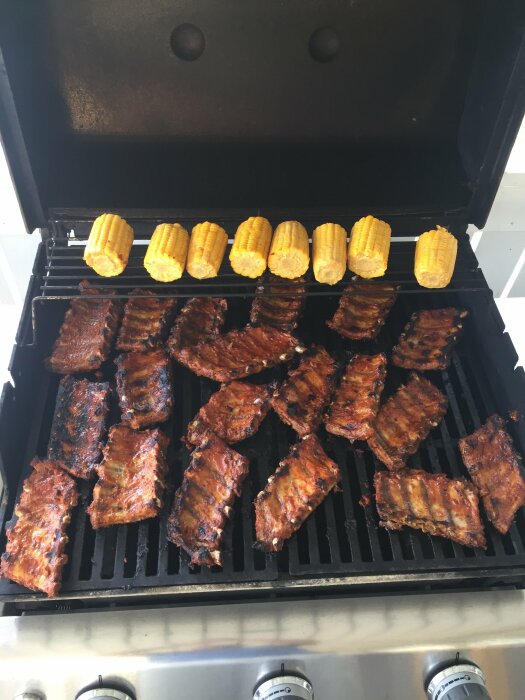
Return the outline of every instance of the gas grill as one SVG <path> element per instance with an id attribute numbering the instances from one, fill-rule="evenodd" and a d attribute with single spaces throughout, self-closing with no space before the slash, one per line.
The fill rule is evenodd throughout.
<path id="1" fill-rule="evenodd" d="M 308 272 L 306 305 L 296 334 L 306 343 L 319 342 L 341 362 L 353 351 L 389 352 L 413 310 L 453 305 L 470 311 L 449 370 L 430 374 L 450 403 L 445 419 L 408 463 L 434 473 L 466 477 L 456 442 L 476 429 L 495 411 L 508 418 L 509 430 L 518 450 L 525 455 L 525 376 L 466 235 L 468 224 L 484 225 L 525 107 L 525 15 L 518 1 L 343 2 L 234 3 L 130 2 L 59 3 L 22 1 L 0 7 L 0 131 L 28 229 L 42 234 L 9 367 L 14 380 L 4 385 L 0 403 L 0 471 L 5 487 L 0 509 L 0 550 L 5 547 L 5 530 L 32 458 L 46 453 L 59 378 L 43 368 L 70 300 L 78 295 L 82 279 L 125 300 L 138 288 L 184 300 L 201 295 L 228 299 L 226 329 L 246 325 L 257 282 L 235 275 L 226 261 L 215 279 L 197 281 L 187 275 L 171 284 L 156 284 L 142 267 L 147 241 L 158 222 L 178 222 L 188 229 L 204 219 L 220 223 L 232 237 L 241 220 L 260 213 L 275 224 L 296 218 L 309 230 L 330 220 L 347 228 L 369 211 L 392 224 L 393 237 L 386 279 L 400 288 L 397 301 L 376 342 L 349 342 L 325 327 L 351 275 L 332 287 L 318 284 Z M 165 538 L 171 495 L 158 519 L 93 531 L 86 513 L 93 485 L 81 483 L 81 500 L 69 527 L 68 560 L 58 598 L 50 599 L 0 579 L 6 665 L 0 660 L 0 688 L 4 694 L 32 689 L 69 697 L 52 682 L 1 684 L 10 660 L 40 659 L 31 645 L 39 625 L 48 625 L 52 659 L 63 656 L 68 617 L 105 648 L 96 625 L 112 606 L 111 623 L 160 635 L 163 615 L 202 652 L 221 643 L 211 632 L 195 642 L 195 629 L 176 618 L 192 611 L 203 624 L 224 624 L 219 610 L 203 604 L 235 602 L 234 616 L 266 608 L 276 629 L 285 609 L 294 625 L 306 624 L 306 607 L 317 600 L 315 627 L 329 640 L 324 614 L 333 616 L 337 601 L 346 612 L 370 595 L 369 612 L 376 604 L 391 635 L 380 649 L 394 655 L 407 679 L 406 647 L 395 642 L 408 626 L 396 627 L 412 598 L 420 625 L 437 620 L 448 599 L 458 605 L 474 593 L 489 625 L 491 601 L 503 601 L 507 592 L 515 602 L 517 618 L 525 619 L 522 592 L 525 582 L 525 514 L 522 509 L 504 537 L 486 521 L 487 551 L 475 550 L 412 530 L 392 532 L 379 527 L 373 496 L 374 456 L 366 446 L 318 432 L 325 450 L 341 469 L 341 490 L 332 492 L 278 555 L 255 550 L 252 501 L 296 437 L 271 411 L 258 433 L 238 446 L 250 460 L 250 473 L 224 534 L 224 566 L 190 568 L 187 557 Z M 93 218 L 105 211 L 119 212 L 134 228 L 135 240 L 126 272 L 115 278 L 100 279 L 81 260 Z M 272 635 L 279 651 L 250 656 L 249 673 L 270 684 L 256 696 L 262 700 L 277 692 L 273 674 L 291 672 L 302 698 L 325 677 L 286 629 Z M 170 424 L 170 486 L 177 489 L 190 456 L 180 440 L 188 423 L 217 386 L 174 362 L 175 412 Z M 448 227 L 458 238 L 458 260 L 451 284 L 444 290 L 423 290 L 413 277 L 414 238 L 438 224 Z M 436 657 L 420 639 L 418 661 L 427 673 L 449 659 L 487 661 L 474 640 L 451 634 Z M 133 697 L 135 688 L 140 700 L 152 696 L 154 686 L 136 671 L 112 658 L 118 672 L 113 694 L 80 697 Z M 82 672 L 73 672 L 67 692 L 92 684 L 93 693 L 111 674 L 97 652 Z M 348 615 L 341 638 L 358 674 L 358 650 L 347 641 L 363 632 Z M 155 661 L 156 651 L 136 640 L 114 646 L 120 660 L 129 652 Z M 408 374 L 389 365 L 384 398 L 393 392 Z M 424 679 L 412 673 L 413 682 L 394 686 L 414 698 Z M 499 639 L 506 649 L 525 643 L 507 627 Z M 372 696 L 390 698 L 387 679 L 376 679 Z M 286 369 L 278 368 L 257 375 L 256 382 L 283 378 Z M 251 638 L 244 631 L 228 639 L 246 650 Z M 102 370 L 105 380 L 114 381 L 113 354 Z M 196 681 L 196 696 L 205 698 L 212 690 Z M 344 683 L 344 669 L 333 667 L 334 681 Z M 110 422 L 118 422 L 119 412 L 113 399 Z M 271 645 L 270 637 L 260 634 L 256 644 Z M 35 679 L 47 676 L 40 660 Z M 398 617 L 388 621 L 388 600 Z M 146 624 L 144 606 L 150 606 L 152 619 Z M 157 653 L 170 652 L 166 638 Z M 343 697 L 332 688 L 325 697 Z M 159 699 L 169 690 L 155 687 Z"/>
<path id="2" fill-rule="evenodd" d="M 238 448 L 250 459 L 250 477 L 235 508 L 235 516 L 225 532 L 225 552 L 223 568 L 189 567 L 187 556 L 165 539 L 170 497 L 159 519 L 93 531 L 85 510 L 93 485 L 81 483 L 81 508 L 77 508 L 69 530 L 69 558 L 59 598 L 68 600 L 121 599 L 144 597 L 268 591 L 286 593 L 316 589 L 394 587 L 430 584 L 438 587 L 476 583 L 482 586 L 525 582 L 525 518 L 522 511 L 505 537 L 486 522 L 488 546 L 485 552 L 411 530 L 392 532 L 380 528 L 373 498 L 373 474 L 378 464 L 366 445 L 351 446 L 347 441 L 320 432 L 326 451 L 341 466 L 342 490 L 331 494 L 278 556 L 255 550 L 252 501 L 296 438 L 272 412 L 257 433 Z M 489 308 L 490 293 L 464 239 L 451 287 L 437 293 L 421 289 L 411 278 L 413 242 L 394 242 L 387 279 L 401 286 L 398 301 L 377 341 L 348 343 L 326 327 L 350 274 L 332 290 L 307 279 L 307 304 L 298 330 L 304 342 L 319 342 L 342 361 L 349 350 L 390 351 L 412 310 L 456 304 L 470 309 L 463 336 L 449 370 L 432 373 L 432 378 L 447 396 L 450 408 L 446 418 L 413 458 L 413 466 L 458 477 L 466 475 L 457 447 L 458 438 L 475 430 L 492 412 L 525 411 L 525 399 L 516 380 L 523 378 L 523 369 L 517 370 L 503 400 L 498 372 L 494 371 L 489 354 L 479 349 L 487 335 L 506 342 L 498 331 L 495 307 Z M 155 283 L 142 269 L 145 245 L 135 245 L 125 273 L 114 280 L 97 277 L 82 261 L 83 241 L 66 237 L 42 244 L 41 264 L 35 269 L 34 286 L 23 317 L 28 321 L 18 340 L 33 365 L 30 393 L 31 406 L 23 407 L 27 432 L 16 473 L 6 475 L 11 498 L 5 512 L 10 515 L 21 478 L 26 477 L 33 454 L 45 456 L 59 378 L 43 369 L 43 360 L 49 353 L 69 300 L 79 293 L 78 282 L 82 279 L 125 298 L 137 287 L 184 298 L 204 293 L 228 298 L 227 323 L 232 327 L 245 325 L 257 283 L 234 275 L 226 263 L 215 280 L 197 282 L 187 275 L 173 284 Z M 189 422 L 208 399 L 216 385 L 175 364 L 175 415 L 168 429 L 172 444 L 170 459 L 172 484 L 177 488 L 190 459 L 180 440 Z M 56 604 L 5 580 L 0 580 L 0 595 L 15 602 L 38 601 L 45 608 Z M 386 396 L 406 378 L 407 372 L 389 366 Z M 258 381 L 284 377 L 286 369 L 267 370 Z M 510 423 L 515 441 L 525 446 L 519 424 Z M 104 379 L 113 380 L 114 366 L 107 362 Z M 234 230 L 235 222 L 221 221 L 228 231 Z M 16 394 L 8 390 L 6 402 Z"/>

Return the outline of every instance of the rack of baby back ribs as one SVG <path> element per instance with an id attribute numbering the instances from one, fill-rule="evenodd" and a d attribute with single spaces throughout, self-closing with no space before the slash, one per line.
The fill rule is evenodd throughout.
<path id="1" fill-rule="evenodd" d="M 86 591 L 125 596 L 140 592 L 243 589 L 243 585 L 270 589 L 329 583 L 396 583 L 496 576 L 496 570 L 525 574 L 525 479 L 513 436 L 513 406 L 500 416 L 475 348 L 479 341 L 469 329 L 469 313 L 484 295 L 457 294 L 451 283 L 457 255 L 457 239 L 440 226 L 402 247 L 393 262 L 405 275 L 404 283 L 381 278 L 390 265 L 390 225 L 369 215 L 355 224 L 349 237 L 339 224 L 319 225 L 312 233 L 313 282 L 309 276 L 310 248 L 307 229 L 292 220 L 273 228 L 264 217 L 252 217 L 238 227 L 229 254 L 232 272 L 226 285 L 219 275 L 229 236 L 221 226 L 207 222 L 195 225 L 190 237 L 182 224 L 157 225 L 143 257 L 144 275 L 132 254 L 133 229 L 116 214 L 97 218 L 85 246 L 52 243 L 45 268 L 42 298 L 67 303 L 42 361 L 42 399 L 35 453 L 12 508 L 1 565 L 0 594 L 24 599 L 28 589 L 52 596 L 81 597 Z M 39 343 L 46 348 L 46 311 L 44 304 L 39 316 Z M 234 280 L 242 276 L 257 280 L 250 293 Z M 412 263 L 420 294 L 406 283 Z M 179 288 L 185 270 L 196 280 Z M 77 288 L 70 298 L 63 290 L 67 283 Z M 469 267 L 458 257 L 460 275 Z"/>

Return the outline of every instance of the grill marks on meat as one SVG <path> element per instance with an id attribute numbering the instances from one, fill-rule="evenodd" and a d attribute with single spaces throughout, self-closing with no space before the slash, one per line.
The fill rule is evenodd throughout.
<path id="1" fill-rule="evenodd" d="M 177 303 L 175 299 L 165 298 L 156 298 L 152 291 L 136 289 L 131 292 L 133 296 L 126 302 L 120 330 L 115 348 L 120 351 L 137 352 L 159 348 L 163 343 Z"/>
<path id="2" fill-rule="evenodd" d="M 251 323 L 255 325 L 262 324 L 268 325 L 290 333 L 297 328 L 299 316 L 304 304 L 306 290 L 303 277 L 292 280 L 287 280 L 285 285 L 283 278 L 270 274 L 265 278 L 260 278 L 257 287 L 255 297 L 252 303 L 250 318 Z"/>
<path id="3" fill-rule="evenodd" d="M 447 308 L 418 311 L 413 313 L 392 353 L 392 363 L 397 366 L 409 369 L 422 370 L 439 370 L 448 368 L 451 360 L 451 355 L 462 329 L 462 322 L 468 313 L 465 309 Z"/>
<path id="4" fill-rule="evenodd" d="M 241 330 L 233 330 L 210 342 L 201 342 L 196 346 L 182 348 L 176 357 L 180 362 L 197 374 L 222 383 L 248 376 L 290 360 L 296 352 L 302 352 L 303 348 L 298 343 L 297 339 L 288 333 L 266 325 L 255 327 L 248 326 Z"/>
<path id="5" fill-rule="evenodd" d="M 170 361 L 164 350 L 154 350 L 149 352 L 137 353 L 126 353 L 119 356 L 114 360 L 117 367 L 116 378 L 117 393 L 122 414 L 121 421 L 136 429 L 163 422 L 169 418 L 172 412 L 173 402 L 172 375 Z"/>
<path id="6" fill-rule="evenodd" d="M 434 427 L 438 425 L 446 413 L 448 402 L 443 393 L 429 381 L 412 372 L 406 385 L 401 385 L 393 396 L 388 399 L 380 409 L 373 426 L 373 433 L 368 439 L 368 444 L 378 459 L 390 469 L 397 469 L 405 467 L 407 458 L 416 452 L 420 444 Z"/>
<path id="7" fill-rule="evenodd" d="M 236 443 L 254 435 L 270 409 L 270 398 L 275 387 L 275 382 L 265 385 L 256 385 L 246 382 L 234 381 L 221 387 L 200 410 L 196 417 L 188 425 L 186 440 L 187 444 L 201 445 L 208 431 L 212 430 L 216 435 L 229 444 Z"/>
<path id="8" fill-rule="evenodd" d="M 19 500 L 15 508 L 16 522 L 14 518 L 7 526 L 7 544 L 5 553 L 1 556 L 0 575 L 27 588 L 54 596 L 59 590 L 63 568 L 67 561 L 67 556 L 64 552 L 68 539 L 66 531 L 71 518 L 71 513 L 78 500 L 78 493 L 74 479 L 70 476 L 53 461 L 36 459 L 32 461 L 33 470 L 30 475 L 24 482 Z"/>
<path id="9" fill-rule="evenodd" d="M 397 472 L 379 471 L 374 476 L 377 509 L 380 517 L 380 525 L 391 530 L 401 529 L 405 525 L 422 531 L 429 534 L 442 536 L 466 546 L 484 548 L 486 544 L 483 526 L 480 518 L 477 492 L 473 485 L 464 480 L 449 479 L 443 474 L 431 474 L 421 470 L 407 470 Z"/>
<path id="10" fill-rule="evenodd" d="M 191 558 L 191 564 L 209 566 L 222 565 L 221 546 L 224 527 L 232 512 L 232 506 L 236 496 L 240 496 L 242 484 L 248 473 L 249 463 L 247 459 L 229 447 L 213 433 L 209 432 L 201 446 L 192 452 L 190 465 L 184 473 L 182 485 L 176 492 L 167 527 L 169 541 L 185 550 Z"/>
<path id="11" fill-rule="evenodd" d="M 329 433 L 347 438 L 351 442 L 358 440 L 366 440 L 373 432 L 373 423 L 378 412 L 380 397 L 383 390 L 386 373 L 386 357 L 383 353 L 375 355 L 354 355 L 348 363 L 344 375 L 338 388 L 334 399 L 325 417 L 325 428 Z"/>
<path id="12" fill-rule="evenodd" d="M 162 507 L 166 481 L 167 468 L 166 451 L 170 439 L 159 429 L 135 431 L 124 425 L 119 424 L 110 428 L 108 441 L 103 451 L 103 461 L 96 467 L 99 479 L 93 490 L 93 500 L 87 510 L 93 528 L 96 529 L 118 524 L 130 523 L 157 516 Z"/>
<path id="13" fill-rule="evenodd" d="M 298 530 L 315 508 L 319 506 L 328 494 L 336 485 L 339 479 L 339 469 L 336 463 L 329 459 L 316 436 L 311 434 L 292 447 L 289 455 L 280 464 L 274 475 L 270 477 L 263 491 L 258 494 L 254 503 L 255 509 L 257 546 L 264 551 L 275 552 L 281 550 L 285 542 Z"/>
<path id="14" fill-rule="evenodd" d="M 335 382 L 337 366 L 334 360 L 322 346 L 314 346 L 301 360 L 296 369 L 290 371 L 287 378 L 273 396 L 271 400 L 272 407 L 282 421 L 292 427 L 300 437 L 315 431 L 320 425 L 322 418 L 322 414 L 331 396 Z"/>
<path id="15" fill-rule="evenodd" d="M 343 292 L 340 299 L 339 306 L 332 319 L 326 322 L 328 326 L 344 337 L 355 340 L 366 340 L 373 339 L 377 336 L 397 298 L 396 287 L 388 283 L 366 282 L 354 280 Z"/>
<path id="16" fill-rule="evenodd" d="M 498 531 L 504 534 L 508 531 L 518 509 L 525 504 L 525 481 L 521 467 L 520 457 L 513 447 L 511 438 L 506 429 L 504 420 L 498 415 L 490 416 L 485 424 L 471 435 L 460 439 L 459 446 L 463 461 L 474 483 L 478 489 L 488 516 Z"/>
<path id="17" fill-rule="evenodd" d="M 51 356 L 44 362 L 50 371 L 60 374 L 68 374 L 97 370 L 108 357 L 116 334 L 121 312 L 121 303 L 117 300 L 96 298 L 102 295 L 113 295 L 112 290 L 102 290 L 91 288 L 88 282 L 80 282 L 80 295 L 71 301 L 53 348 Z"/>
<path id="18" fill-rule="evenodd" d="M 85 479 L 91 479 L 95 474 L 95 464 L 99 461 L 109 405 L 109 382 L 98 383 L 75 379 L 71 376 L 66 376 L 60 380 L 47 455 L 49 460 L 54 460 L 74 476 Z"/>
<path id="19" fill-rule="evenodd" d="M 211 342 L 217 338 L 224 323 L 227 306 L 226 300 L 219 298 L 203 297 L 201 298 L 192 298 L 185 304 L 177 318 L 168 339 L 168 350 L 171 356 L 178 360 L 182 351 L 187 350 L 201 342 Z"/>

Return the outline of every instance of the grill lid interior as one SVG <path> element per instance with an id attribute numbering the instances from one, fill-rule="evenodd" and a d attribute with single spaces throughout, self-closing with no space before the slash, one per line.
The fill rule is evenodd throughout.
<path id="1" fill-rule="evenodd" d="M 46 225 L 56 210 L 100 211 L 137 207 L 145 210 L 246 207 L 252 210 L 286 208 L 295 214 L 324 207 L 341 217 L 372 211 L 386 216 L 402 212 L 438 219 L 453 213 L 465 222 L 484 223 L 523 114 L 525 94 L 524 6 L 517 0 L 388 0 L 343 2 L 339 0 L 289 0 L 285 3 L 225 0 L 221 3 L 156 0 L 144 3 L 115 0 L 65 4 L 56 0 L 20 0 L 0 8 L 0 129 L 29 230 Z"/>

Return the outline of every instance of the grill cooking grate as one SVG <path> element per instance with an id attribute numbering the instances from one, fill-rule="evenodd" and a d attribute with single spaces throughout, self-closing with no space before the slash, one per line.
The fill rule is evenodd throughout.
<path id="1" fill-rule="evenodd" d="M 147 243 L 135 243 L 132 247 L 128 264 L 123 274 L 113 278 L 101 278 L 82 261 L 86 241 L 62 239 L 49 239 L 46 244 L 47 261 L 40 289 L 42 299 L 66 299 L 78 295 L 78 281 L 87 278 L 94 286 L 113 289 L 118 296 L 127 297 L 133 288 L 139 285 L 159 295 L 174 295 L 185 298 L 198 294 L 216 296 L 243 297 L 254 292 L 257 281 L 241 277 L 233 272 L 228 260 L 229 245 L 217 278 L 196 281 L 186 271 L 180 280 L 170 283 L 158 283 L 146 274 L 143 262 Z M 398 241 L 393 237 L 387 275 L 381 279 L 400 285 L 400 293 L 419 294 L 426 291 L 417 284 L 412 271 L 412 265 L 406 262 L 414 257 L 415 242 Z M 459 255 L 451 287 L 471 291 L 487 291 L 478 269 L 470 267 L 470 257 Z M 332 287 L 317 283 L 310 270 L 306 277 L 306 285 L 309 296 L 330 296 L 342 290 L 351 280 L 352 274 L 348 270 L 343 280 Z M 434 290 L 434 293 L 450 293 L 450 286 L 448 290 Z M 283 280 L 282 285 L 289 285 L 289 281 Z M 460 247 L 466 242 L 461 238 Z"/>
<path id="2" fill-rule="evenodd" d="M 90 496 L 91 486 L 82 485 L 82 505 L 77 508 L 69 530 L 68 561 L 60 597 L 88 599 L 121 596 L 130 601 L 136 595 L 214 593 L 260 589 L 283 591 L 298 587 L 322 585 L 400 585 L 482 578 L 488 581 L 525 579 L 525 521 L 523 509 L 506 537 L 486 523 L 488 551 L 477 551 L 415 531 L 389 532 L 380 527 L 372 497 L 375 459 L 364 443 L 352 445 L 321 430 L 319 435 L 329 455 L 339 463 L 342 475 L 342 491 L 332 493 L 279 555 L 268 555 L 253 549 L 253 511 L 250 503 L 295 440 L 294 433 L 270 412 L 258 434 L 237 446 L 251 461 L 250 476 L 245 483 L 242 498 L 236 502 L 233 522 L 225 529 L 224 569 L 189 569 L 186 556 L 165 540 L 166 521 L 171 495 L 160 519 L 93 532 L 85 512 Z M 434 431 L 408 465 L 454 476 L 466 476 L 457 447 L 457 438 L 476 429 L 498 407 L 478 356 L 477 336 L 469 318 L 449 371 L 426 373 L 449 397 L 449 410 L 443 423 Z M 320 342 L 342 362 L 348 350 L 371 352 L 390 350 L 412 310 L 458 303 L 457 294 L 425 294 L 401 295 L 376 342 L 354 343 L 344 340 L 324 325 L 337 306 L 338 294 L 323 297 L 309 296 L 298 333 L 305 342 Z M 22 477 L 27 476 L 29 460 L 36 454 L 45 455 L 59 378 L 44 371 L 40 360 L 47 355 L 67 306 L 65 301 L 42 305 L 40 320 L 42 331 L 39 346 L 27 349 L 34 376 Z M 172 438 L 170 461 L 172 485 L 177 488 L 190 455 L 179 440 L 186 426 L 217 385 L 175 365 L 175 414 L 169 428 Z M 248 322 L 250 299 L 233 297 L 229 301 L 227 328 Z M 5 600 L 27 601 L 42 597 L 0 579 L 0 594 Z M 407 371 L 389 366 L 385 397 L 407 377 Z M 250 378 L 257 382 L 285 376 L 283 367 Z M 104 370 L 106 377 L 113 378 L 114 366 L 110 360 Z M 479 303 L 480 295 L 473 294 L 462 297 Z M 15 495 L 13 488 L 7 513 L 11 514 Z M 118 412 L 114 404 L 112 419 L 118 421 Z M 519 450 L 525 448 L 514 435 Z M 142 286 L 142 277 L 132 284 Z"/>

